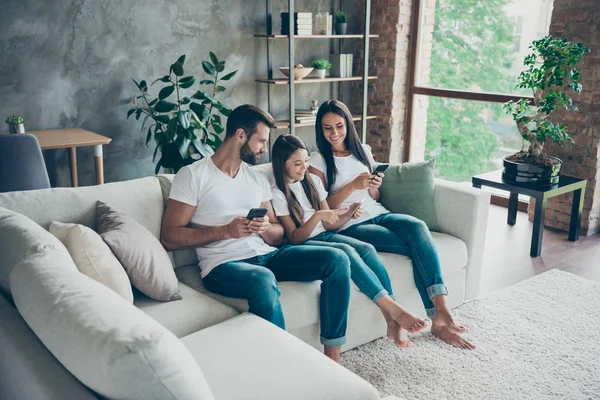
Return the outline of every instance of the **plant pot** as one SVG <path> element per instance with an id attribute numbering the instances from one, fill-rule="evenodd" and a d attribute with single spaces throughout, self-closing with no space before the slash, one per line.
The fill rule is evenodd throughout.
<path id="1" fill-rule="evenodd" d="M 336 34 L 339 35 L 345 35 L 347 31 L 347 23 L 336 23 L 335 26 Z"/>
<path id="2" fill-rule="evenodd" d="M 25 131 L 24 124 L 8 124 L 9 126 L 9 133 L 14 134 L 25 133 Z"/>
<path id="3" fill-rule="evenodd" d="M 548 186 L 556 184 L 559 182 L 559 173 L 562 166 L 562 160 L 554 157 L 548 157 L 558 161 L 555 165 L 548 166 L 525 164 L 507 160 L 505 155 L 503 162 L 504 167 L 502 175 L 503 179 L 510 183 L 524 184 L 534 186 Z"/>
<path id="4" fill-rule="evenodd" d="M 324 79 L 326 75 L 326 69 L 317 69 L 315 70 L 318 78 L 320 79 Z"/>

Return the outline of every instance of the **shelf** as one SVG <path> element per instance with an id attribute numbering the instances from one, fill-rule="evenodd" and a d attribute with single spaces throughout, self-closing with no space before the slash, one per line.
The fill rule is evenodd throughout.
<path id="1" fill-rule="evenodd" d="M 295 35 L 294 38 L 299 39 L 328 39 L 332 38 L 347 39 L 360 39 L 364 38 L 365 34 L 347 34 L 343 35 Z M 279 39 L 286 39 L 290 37 L 287 35 L 277 35 L 259 34 L 255 34 L 254 37 L 256 38 Z M 379 38 L 379 35 L 373 34 L 368 36 L 371 38 Z"/>
<path id="2" fill-rule="evenodd" d="M 289 120 L 281 120 L 275 122 L 275 129 L 285 129 L 289 128 L 290 125 Z M 296 127 L 303 127 L 314 126 L 315 122 L 298 122 L 293 125 Z M 359 116 L 354 116 L 352 121 L 361 121 L 363 117 Z M 377 116 L 367 116 L 367 120 L 377 119 Z"/>
<path id="3" fill-rule="evenodd" d="M 353 77 L 348 77 L 344 78 L 334 77 L 326 78 L 322 79 L 318 78 L 304 78 L 300 80 L 294 80 L 295 84 L 319 83 L 328 82 L 358 81 L 362 80 L 364 78 L 361 76 L 355 76 Z M 265 83 L 269 84 L 282 85 L 289 84 L 289 78 L 283 78 L 281 79 L 256 79 L 255 81 L 258 83 Z M 370 80 L 378 78 L 375 76 L 369 76 L 368 79 Z"/>

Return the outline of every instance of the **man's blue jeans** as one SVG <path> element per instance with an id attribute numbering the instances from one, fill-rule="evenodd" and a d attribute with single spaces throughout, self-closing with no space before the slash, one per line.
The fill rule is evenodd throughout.
<path id="1" fill-rule="evenodd" d="M 345 253 L 335 248 L 300 245 L 292 247 L 288 245 L 270 253 L 243 260 L 224 263 L 216 267 L 203 278 L 204 286 L 212 292 L 226 296 L 247 299 L 249 306 L 249 311 L 285 329 L 284 317 L 279 300 L 280 293 L 277 281 L 312 281 L 321 280 L 320 309 L 321 343 L 332 346 L 339 346 L 346 342 L 346 334 L 348 307 L 350 296 L 350 263 Z"/>
<path id="2" fill-rule="evenodd" d="M 413 269 L 415 284 L 419 292 L 428 316 L 431 317 L 435 315 L 435 309 L 431 299 L 435 296 L 442 294 L 447 295 L 447 289 L 442 278 L 439 259 L 430 231 L 424 222 L 414 217 L 401 214 L 387 213 L 358 224 L 352 225 L 339 233 L 350 236 L 364 242 L 370 243 L 379 251 L 404 255 L 412 258 Z"/>
<path id="3" fill-rule="evenodd" d="M 389 294 L 393 299 L 393 293 L 389 276 L 378 255 L 374 246 L 370 244 L 351 237 L 332 232 L 323 232 L 303 243 L 306 245 L 319 246 L 329 246 L 342 250 L 348 257 L 350 261 L 351 278 L 360 290 L 375 303 L 382 297 Z"/>

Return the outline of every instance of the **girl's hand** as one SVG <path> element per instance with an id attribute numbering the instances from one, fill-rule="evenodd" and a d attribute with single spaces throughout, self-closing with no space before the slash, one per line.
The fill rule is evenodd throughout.
<path id="1" fill-rule="evenodd" d="M 319 219 L 323 222 L 331 225 L 335 224 L 340 221 L 339 220 L 338 214 L 333 210 L 319 210 L 317 212 Z"/>
<path id="2" fill-rule="evenodd" d="M 384 175 L 383 173 L 379 173 L 376 175 L 371 175 L 371 179 L 370 188 L 378 188 L 381 186 Z"/>
<path id="3" fill-rule="evenodd" d="M 350 217 L 353 219 L 356 219 L 361 217 L 363 213 L 362 204 L 362 202 L 356 202 L 351 204 L 349 208 L 351 215 Z"/>
<path id="4" fill-rule="evenodd" d="M 353 188 L 356 190 L 367 189 L 370 187 L 373 177 L 374 176 L 367 172 L 364 172 L 355 178 L 352 182 Z"/>

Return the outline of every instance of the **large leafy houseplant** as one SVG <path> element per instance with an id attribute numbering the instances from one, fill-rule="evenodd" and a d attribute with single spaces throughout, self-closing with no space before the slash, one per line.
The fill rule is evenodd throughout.
<path id="1" fill-rule="evenodd" d="M 234 77 L 237 71 L 225 73 L 226 62 L 219 60 L 214 53 L 210 52 L 210 61 L 202 61 L 203 69 L 211 78 L 199 81 L 200 89 L 188 94 L 184 93 L 193 87 L 197 79 L 193 76 L 184 76 L 185 55 L 180 56 L 177 61 L 170 66 L 169 73 L 153 81 L 150 86 L 160 82 L 164 84 L 155 98 L 151 98 L 146 80 L 137 81 L 133 80 L 141 94 L 133 97 L 134 108 L 128 111 L 127 117 L 134 115 L 138 121 L 143 116 L 142 132 L 146 132 L 146 146 L 153 136 L 156 144 L 153 156 L 153 163 L 159 150 L 161 154 L 155 168 L 155 173 L 159 172 L 160 168 L 171 169 L 175 172 L 198 159 L 209 156 L 223 143 L 219 135 L 225 131 L 221 116 L 227 117 L 231 111 L 229 107 L 217 100 L 217 96 L 227 89 L 220 84 Z M 201 90 L 205 86 L 208 90 Z"/>
<path id="2" fill-rule="evenodd" d="M 551 165 L 560 161 L 555 158 L 547 157 L 543 150 L 544 144 L 548 139 L 560 146 L 573 141 L 564 125 L 552 122 L 551 117 L 554 112 L 562 110 L 571 111 L 578 111 L 569 95 L 569 91 L 576 94 L 581 93 L 580 73 L 575 67 L 590 50 L 580 42 L 572 43 L 560 38 L 547 37 L 534 41 L 530 47 L 533 51 L 524 59 L 524 66 L 529 67 L 518 76 L 517 88 L 524 88 L 532 90 L 534 101 L 532 106 L 528 99 L 521 99 L 517 102 L 511 101 L 504 104 L 505 111 L 511 114 L 513 119 L 517 124 L 518 130 L 524 141 L 523 149 L 519 152 L 505 158 L 511 161 L 528 164 L 539 165 Z M 529 143 L 529 147 L 525 151 L 525 143 Z"/>

